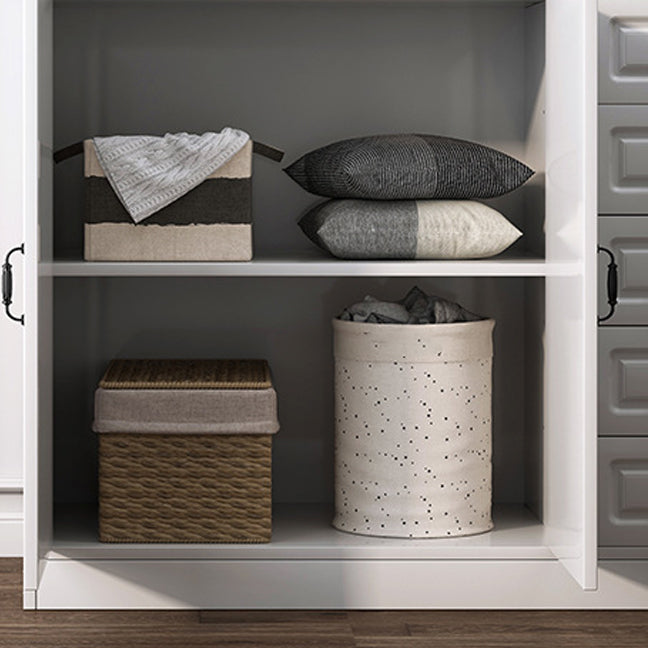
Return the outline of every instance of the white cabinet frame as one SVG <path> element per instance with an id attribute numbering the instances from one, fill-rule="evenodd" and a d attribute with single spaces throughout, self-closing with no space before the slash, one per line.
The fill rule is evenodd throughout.
<path id="1" fill-rule="evenodd" d="M 538 98 L 529 146 L 536 144 L 546 160 L 546 259 L 532 262 L 461 262 L 442 264 L 311 262 L 295 259 L 256 261 L 233 268 L 225 264 L 101 264 L 63 263 L 52 258 L 52 0 L 24 0 L 26 114 L 25 119 L 25 234 L 26 258 L 25 433 L 26 472 L 25 607 L 30 608 L 403 608 L 574 607 L 647 606 L 648 566 L 607 565 L 605 570 L 596 569 L 596 4 L 591 0 L 547 0 L 544 7 L 534 3 L 527 9 L 530 21 L 540 24 L 545 11 L 545 81 Z M 54 276 L 231 275 L 236 271 L 254 276 L 330 275 L 535 276 L 545 277 L 543 493 L 543 556 L 531 561 L 518 555 L 512 546 L 508 559 L 476 555 L 461 560 L 450 557 L 418 559 L 410 550 L 407 559 L 373 557 L 346 559 L 340 549 L 334 557 L 323 557 L 330 548 L 310 548 L 313 558 L 264 559 L 263 551 L 244 561 L 215 547 L 212 554 L 188 559 L 181 549 L 168 548 L 164 558 L 120 558 L 108 551 L 101 557 L 70 557 L 56 550 L 52 534 L 52 291 Z M 628 575 L 641 582 L 628 585 Z"/>

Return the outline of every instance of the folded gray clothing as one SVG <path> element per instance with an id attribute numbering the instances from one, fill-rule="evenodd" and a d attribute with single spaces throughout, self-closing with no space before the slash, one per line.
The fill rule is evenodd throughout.
<path id="1" fill-rule="evenodd" d="M 362 302 L 354 304 L 343 312 L 340 318 L 352 321 L 382 323 L 407 323 L 409 319 L 409 313 L 405 307 L 397 303 L 380 301 L 370 296 L 366 296 Z"/>
<path id="2" fill-rule="evenodd" d="M 339 315 L 338 319 L 349 321 L 390 324 L 434 324 L 477 321 L 483 318 L 465 309 L 458 304 L 435 296 L 429 296 L 417 287 L 413 287 L 403 299 L 398 302 L 384 302 L 367 295 L 364 300 L 347 308 Z"/>
<path id="3" fill-rule="evenodd" d="M 481 320 L 483 318 L 465 309 L 458 304 L 435 296 L 429 296 L 423 291 L 417 287 L 413 287 L 406 296 L 400 303 L 406 308 L 410 315 L 410 319 L 409 323 L 447 323 L 473 321 Z"/>
<path id="4" fill-rule="evenodd" d="M 485 319 L 465 309 L 456 303 L 445 300 L 441 298 L 436 298 L 434 305 L 434 319 L 430 319 L 429 323 L 442 323 L 463 322 L 476 321 Z M 420 323 L 426 323 L 422 321 Z"/>

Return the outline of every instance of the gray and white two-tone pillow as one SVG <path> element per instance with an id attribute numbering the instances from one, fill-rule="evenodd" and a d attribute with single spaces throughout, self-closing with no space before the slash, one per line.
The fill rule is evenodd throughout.
<path id="1" fill-rule="evenodd" d="M 533 170 L 519 161 L 497 150 L 469 141 L 432 135 L 402 134 L 372 136 L 339 141 L 306 154 L 285 169 L 286 173 L 306 190 L 315 194 L 335 198 L 358 198 L 378 200 L 426 199 L 470 199 L 496 197 L 519 187 L 533 175 Z"/>
<path id="2" fill-rule="evenodd" d="M 350 199 L 327 201 L 316 206 L 300 219 L 299 224 L 306 235 L 316 244 L 336 257 L 350 259 L 443 259 L 484 258 L 500 254 L 523 234 L 499 212 L 483 204 L 472 201 L 374 201 Z"/>

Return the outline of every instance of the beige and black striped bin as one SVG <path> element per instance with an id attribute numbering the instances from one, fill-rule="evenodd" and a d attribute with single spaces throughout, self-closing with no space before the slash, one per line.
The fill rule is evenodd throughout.
<path id="1" fill-rule="evenodd" d="M 249 261 L 252 257 L 251 183 L 253 142 L 248 141 L 243 148 L 198 186 L 140 223 L 135 224 L 113 190 L 98 159 L 92 138 L 83 142 L 86 197 L 84 233 L 84 259 L 90 261 Z"/>

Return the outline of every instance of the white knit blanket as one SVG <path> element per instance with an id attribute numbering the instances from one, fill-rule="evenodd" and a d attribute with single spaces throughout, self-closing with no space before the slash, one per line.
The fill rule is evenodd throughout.
<path id="1" fill-rule="evenodd" d="M 201 135 L 182 133 L 173 134 L 167 133 L 164 137 L 152 136 L 118 136 L 93 138 L 99 161 L 113 189 L 136 224 L 140 222 L 190 191 L 238 152 L 249 141 L 249 135 L 242 131 L 226 127 L 220 133 L 208 132 Z"/>

